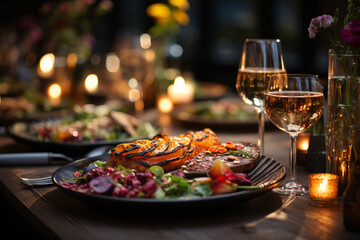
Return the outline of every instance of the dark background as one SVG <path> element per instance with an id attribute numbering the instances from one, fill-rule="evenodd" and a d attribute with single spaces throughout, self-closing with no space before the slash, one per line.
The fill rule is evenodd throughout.
<path id="1" fill-rule="evenodd" d="M 311 19 L 323 14 L 334 15 L 335 9 L 339 7 L 341 20 L 346 10 L 348 0 L 229 0 L 189 0 L 190 6 L 188 13 L 190 17 L 190 23 L 182 28 L 181 34 L 176 37 L 175 41 L 183 47 L 184 51 L 181 61 L 180 67 L 182 71 L 192 71 L 196 80 L 225 83 L 229 88 L 234 88 L 243 42 L 245 38 L 279 38 L 281 41 L 286 69 L 290 73 L 306 73 L 317 74 L 322 78 L 327 78 L 327 55 L 329 44 L 326 33 L 321 33 L 314 39 L 308 39 L 308 27 Z M 106 52 L 111 50 L 118 39 L 126 35 L 139 35 L 147 31 L 153 23 L 152 19 L 146 16 L 146 7 L 155 2 L 164 2 L 151 0 L 113 0 L 114 6 L 113 10 L 103 17 L 95 32 L 97 43 L 93 52 Z M 44 1 L 11 0 L 13 1 L 1 1 L 0 5 L 1 13 L 0 18 L 2 26 L 9 26 L 23 15 L 30 14 L 37 14 L 39 7 Z"/>

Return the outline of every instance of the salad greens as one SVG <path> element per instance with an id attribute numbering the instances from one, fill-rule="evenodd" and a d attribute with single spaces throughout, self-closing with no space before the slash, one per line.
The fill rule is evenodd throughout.
<path id="1" fill-rule="evenodd" d="M 150 138 L 156 135 L 159 132 L 148 122 L 142 122 L 130 115 L 115 111 L 98 106 L 88 109 L 79 107 L 74 109 L 75 113 L 65 117 L 57 119 L 52 119 L 28 124 L 26 130 L 19 132 L 22 135 L 38 141 L 46 141 L 72 143 L 94 142 L 103 141 L 111 141 L 122 140 L 130 138 Z M 115 113 L 121 114 L 121 121 L 113 117 L 114 112 Z"/>
<path id="2" fill-rule="evenodd" d="M 152 166 L 145 173 L 137 172 L 133 170 L 127 169 L 120 165 L 116 168 L 106 167 L 106 161 L 96 161 L 89 165 L 82 170 L 75 172 L 72 179 L 68 180 L 64 180 L 60 183 L 63 187 L 82 192 L 91 193 L 103 194 L 121 197 L 133 198 L 133 197 L 162 199 L 181 198 L 193 198 L 211 196 L 213 192 L 209 183 L 203 183 L 186 179 L 178 175 L 165 174 L 163 170 L 160 166 Z M 94 181 L 96 181 L 95 187 L 92 186 Z"/>

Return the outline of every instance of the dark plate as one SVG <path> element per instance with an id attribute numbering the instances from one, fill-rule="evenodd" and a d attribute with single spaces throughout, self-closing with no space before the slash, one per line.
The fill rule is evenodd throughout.
<path id="1" fill-rule="evenodd" d="M 96 158 L 87 158 L 76 161 L 66 165 L 60 168 L 53 173 L 52 179 L 55 185 L 61 190 L 68 194 L 91 203 L 100 203 L 100 205 L 108 205 L 131 209 L 153 209 L 151 210 L 168 208 L 175 209 L 180 209 L 183 207 L 198 207 L 195 209 L 206 208 L 215 205 L 221 204 L 222 207 L 228 206 L 225 204 L 235 201 L 237 204 L 255 197 L 273 188 L 278 185 L 280 181 L 285 175 L 285 170 L 284 166 L 272 158 L 261 156 L 257 165 L 253 170 L 249 172 L 250 179 L 257 185 L 261 186 L 261 188 L 256 190 L 245 190 L 232 193 L 207 197 L 191 199 L 171 199 L 161 200 L 137 198 L 124 198 L 93 194 L 88 194 L 75 191 L 62 187 L 60 183 L 63 179 L 68 180 L 73 178 L 73 173 L 78 170 L 82 169 L 89 164 L 97 160 L 107 160 L 109 155 L 104 155 Z"/>
<path id="2" fill-rule="evenodd" d="M 17 125 L 21 124 L 23 125 L 28 123 L 20 122 L 6 127 L 5 130 L 6 134 L 18 142 L 26 145 L 38 151 L 54 152 L 58 153 L 62 153 L 72 157 L 77 157 L 82 156 L 86 153 L 95 148 L 101 146 L 115 146 L 120 143 L 131 142 L 137 140 L 133 138 L 123 139 L 125 140 L 107 141 L 86 142 L 80 143 L 70 143 L 38 141 L 24 136 L 18 131 L 20 130 L 15 130 Z"/>

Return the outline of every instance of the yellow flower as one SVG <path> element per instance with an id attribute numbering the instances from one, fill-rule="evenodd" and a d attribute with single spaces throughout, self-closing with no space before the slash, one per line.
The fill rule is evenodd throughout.
<path id="1" fill-rule="evenodd" d="M 146 10 L 148 16 L 156 18 L 158 21 L 162 21 L 165 19 L 169 19 L 170 17 L 171 12 L 169 8 L 166 4 L 158 3 L 157 3 L 150 5 Z"/>
<path id="2" fill-rule="evenodd" d="M 173 11 L 173 16 L 176 21 L 181 25 L 187 25 L 189 23 L 190 19 L 186 12 L 181 10 L 177 10 Z"/>
<path id="3" fill-rule="evenodd" d="M 171 5 L 176 7 L 182 10 L 188 10 L 190 6 L 187 0 L 168 0 L 168 1 Z"/>

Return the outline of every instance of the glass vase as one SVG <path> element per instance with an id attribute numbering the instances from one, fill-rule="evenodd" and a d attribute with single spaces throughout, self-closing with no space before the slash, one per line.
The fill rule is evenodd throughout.
<path id="1" fill-rule="evenodd" d="M 351 172 L 351 168 L 354 162 L 359 162 L 360 152 L 360 89 L 360 55 L 344 54 L 336 54 L 330 50 L 329 53 L 328 90 L 328 108 L 326 129 L 327 172 L 333 173 L 339 176 L 339 195 L 343 196 L 352 179 Z"/>

